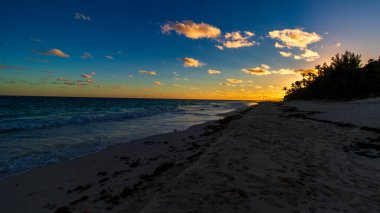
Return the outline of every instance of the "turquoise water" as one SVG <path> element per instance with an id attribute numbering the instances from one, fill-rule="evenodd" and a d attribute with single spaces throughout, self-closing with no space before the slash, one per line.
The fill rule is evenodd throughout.
<path id="1" fill-rule="evenodd" d="M 151 135 L 185 129 L 192 125 L 221 118 L 217 114 L 228 112 L 240 107 L 247 106 L 250 102 L 238 101 L 214 101 L 192 100 L 131 99 L 85 98 L 31 97 L 17 97 L 1 96 L 0 101 L 0 176 L 5 176 L 52 163 L 60 162 L 101 150 L 108 146 L 122 142 L 126 142 Z"/>

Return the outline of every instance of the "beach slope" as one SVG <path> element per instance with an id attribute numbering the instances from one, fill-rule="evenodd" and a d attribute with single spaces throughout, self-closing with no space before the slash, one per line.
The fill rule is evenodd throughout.
<path id="1" fill-rule="evenodd" d="M 380 207 L 380 157 L 378 141 L 380 132 L 374 122 L 362 123 L 336 116 L 332 110 L 324 112 L 323 103 L 311 109 L 306 107 L 304 103 L 275 103 L 267 102 L 254 107 L 239 111 L 221 120 L 191 127 L 189 130 L 153 136 L 133 142 L 115 146 L 98 153 L 64 163 L 37 169 L 5 179 L 0 181 L 0 212 L 171 212 L 334 212 L 338 211 L 355 212 L 376 212 Z M 329 102 L 330 108 L 335 105 Z"/>

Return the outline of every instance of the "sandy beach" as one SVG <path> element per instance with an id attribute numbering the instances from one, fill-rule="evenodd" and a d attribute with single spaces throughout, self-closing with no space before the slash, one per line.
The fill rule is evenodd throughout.
<path id="1" fill-rule="evenodd" d="M 380 127 L 379 100 L 355 102 L 267 102 L 228 114 L 224 119 L 193 126 L 185 131 L 156 135 L 131 142 L 113 146 L 100 152 L 66 162 L 39 168 L 0 180 L 0 212 L 81 212 L 268 212 L 378 212 L 380 208 L 380 146 L 379 141 Z"/>

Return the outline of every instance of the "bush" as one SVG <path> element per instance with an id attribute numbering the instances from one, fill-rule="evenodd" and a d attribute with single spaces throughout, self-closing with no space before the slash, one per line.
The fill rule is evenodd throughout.
<path id="1" fill-rule="evenodd" d="M 345 100 L 364 98 L 380 96 L 380 56 L 378 60 L 370 59 L 366 65 L 362 67 L 361 60 L 361 55 L 357 55 L 348 51 L 343 54 L 338 54 L 334 57 L 333 57 L 330 65 L 325 64 L 316 66 L 317 73 L 306 73 L 302 75 L 302 80 L 297 81 L 292 84 L 290 89 L 284 88 L 286 94 L 283 100 L 301 100 L 322 99 Z"/>

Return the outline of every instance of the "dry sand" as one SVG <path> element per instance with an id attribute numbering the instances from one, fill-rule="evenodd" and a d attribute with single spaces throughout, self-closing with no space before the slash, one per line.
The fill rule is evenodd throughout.
<path id="1" fill-rule="evenodd" d="M 313 111 L 323 112 L 323 103 L 314 109 L 305 107 L 305 103 L 263 103 L 256 107 L 234 113 L 222 120 L 195 126 L 185 131 L 153 136 L 133 142 L 115 146 L 95 154 L 63 163 L 32 170 L 0 181 L 0 212 L 178 212 L 380 212 L 380 161 L 377 143 L 380 132 L 371 122 L 346 124 L 354 120 L 336 120 L 334 112 L 329 111 L 325 114 L 334 114 L 323 118 L 314 116 L 327 116 Z M 377 119 L 373 115 L 368 119 Z"/>

